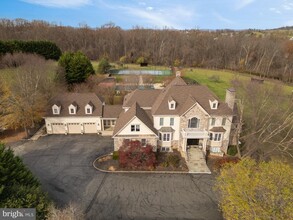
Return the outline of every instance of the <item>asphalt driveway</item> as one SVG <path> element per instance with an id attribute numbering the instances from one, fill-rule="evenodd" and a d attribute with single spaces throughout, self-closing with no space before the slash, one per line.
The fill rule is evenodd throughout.
<path id="1" fill-rule="evenodd" d="M 212 189 L 214 176 L 205 174 L 200 175 L 156 174 L 107 174 L 99 172 L 92 167 L 92 163 L 96 157 L 112 151 L 113 147 L 113 140 L 109 137 L 103 137 L 95 135 L 52 135 L 43 137 L 36 141 L 30 141 L 19 147 L 15 148 L 15 152 L 22 157 L 24 161 L 32 171 L 40 180 L 44 188 L 52 199 L 59 205 L 63 206 L 71 202 L 75 203 L 82 207 L 88 219 L 214 219 L 222 219 L 220 212 L 218 210 L 217 201 Z"/>

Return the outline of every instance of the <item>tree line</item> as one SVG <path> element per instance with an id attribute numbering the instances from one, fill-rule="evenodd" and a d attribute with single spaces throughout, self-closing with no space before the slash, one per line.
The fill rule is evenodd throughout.
<path id="1" fill-rule="evenodd" d="M 34 53 L 42 56 L 46 59 L 49 59 L 58 60 L 61 55 L 61 51 L 60 49 L 55 43 L 46 41 L 28 41 L 12 40 L 10 41 L 0 41 L 0 55 L 3 55 L 8 53 L 12 54 L 13 53 L 20 53 L 18 52 L 26 53 L 30 53 L 34 54 Z"/>
<path id="2" fill-rule="evenodd" d="M 256 34 L 252 31 L 228 31 L 222 30 L 214 31 L 162 29 L 164 30 L 145 29 L 138 27 L 128 30 L 124 30 L 112 23 L 104 25 L 98 28 L 91 28 L 85 25 L 76 28 L 48 23 L 43 21 L 33 21 L 31 22 L 21 19 L 12 20 L 0 19 L 0 40 L 45 40 L 54 42 L 63 51 L 69 51 L 73 52 L 80 51 L 84 53 L 92 60 L 100 59 L 105 56 L 111 61 L 119 61 L 122 57 L 124 62 L 136 62 L 138 58 L 143 57 L 145 61 L 157 65 L 173 65 L 175 62 L 183 66 L 187 66 L 209 68 L 228 69 L 246 72 L 264 77 L 276 78 L 285 82 L 293 82 L 293 42 L 289 38 L 268 32 L 265 34 Z"/>

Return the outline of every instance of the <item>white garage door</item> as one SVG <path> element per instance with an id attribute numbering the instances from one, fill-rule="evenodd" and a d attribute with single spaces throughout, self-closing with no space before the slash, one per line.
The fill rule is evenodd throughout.
<path id="1" fill-rule="evenodd" d="M 68 123 L 68 133 L 71 134 L 80 134 L 81 132 L 81 125 L 78 123 Z"/>
<path id="2" fill-rule="evenodd" d="M 52 123 L 52 133 L 55 134 L 65 134 L 65 125 L 62 123 Z"/>
<path id="3" fill-rule="evenodd" d="M 87 133 L 97 133 L 97 131 L 96 124 L 94 123 L 84 123 L 84 132 Z"/>

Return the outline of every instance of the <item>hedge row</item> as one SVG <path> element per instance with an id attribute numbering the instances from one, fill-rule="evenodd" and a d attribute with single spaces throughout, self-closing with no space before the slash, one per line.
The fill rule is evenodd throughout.
<path id="1" fill-rule="evenodd" d="M 11 41 L 0 41 L 0 55 L 2 54 L 19 52 L 28 53 L 34 53 L 42 56 L 46 59 L 49 59 L 58 60 L 62 53 L 59 47 L 54 43 L 47 41 L 18 41 L 15 40 Z"/>

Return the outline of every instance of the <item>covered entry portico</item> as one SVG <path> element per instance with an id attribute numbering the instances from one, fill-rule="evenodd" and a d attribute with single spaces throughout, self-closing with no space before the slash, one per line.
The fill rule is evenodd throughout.
<path id="1" fill-rule="evenodd" d="M 187 151 L 187 146 L 197 146 L 200 148 L 202 148 L 203 152 L 206 153 L 206 149 L 207 141 L 209 137 L 208 133 L 206 130 L 202 130 L 197 128 L 184 128 L 186 129 L 182 129 L 181 134 L 182 138 L 182 142 L 181 147 L 182 145 L 182 151 L 185 152 Z"/>

